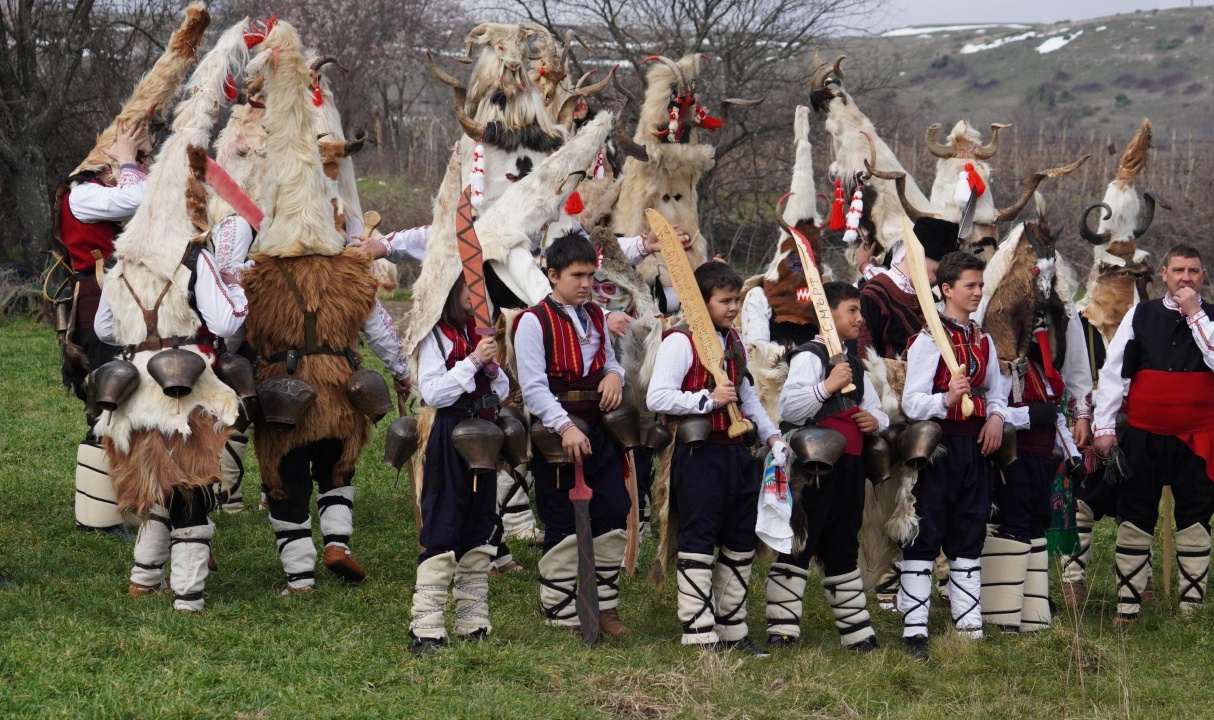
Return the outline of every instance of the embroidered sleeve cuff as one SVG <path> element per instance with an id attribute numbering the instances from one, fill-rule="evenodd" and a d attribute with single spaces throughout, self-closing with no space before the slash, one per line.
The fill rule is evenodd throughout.
<path id="1" fill-rule="evenodd" d="M 1094 431 L 1094 437 L 1098 437 L 1115 436 L 1116 432 L 1115 428 L 1099 428 Z"/>
<path id="2" fill-rule="evenodd" d="M 716 407 L 716 402 L 711 393 L 705 390 L 700 398 L 699 405 L 700 412 L 705 414 L 713 411 Z"/>
<path id="3" fill-rule="evenodd" d="M 1092 413 L 1090 409 L 1077 411 L 1075 415 L 1076 420 L 1092 420 Z"/>
<path id="4" fill-rule="evenodd" d="M 391 235 L 379 238 L 379 241 L 384 249 L 385 255 L 389 255 L 393 252 L 393 247 L 389 239 Z"/>
<path id="5" fill-rule="evenodd" d="M 1206 314 L 1203 310 L 1199 310 L 1187 318 L 1188 324 L 1191 328 L 1207 318 Z"/>
<path id="6" fill-rule="evenodd" d="M 605 369 L 605 373 L 609 373 L 617 375 L 620 379 L 622 383 L 625 377 L 623 371 L 617 368 L 610 368 L 606 370 Z"/>
<path id="7" fill-rule="evenodd" d="M 880 274 L 881 268 L 873 263 L 867 263 L 861 271 L 861 273 L 866 280 L 870 280 Z"/>
<path id="8" fill-rule="evenodd" d="M 565 431 L 574 426 L 573 420 L 566 420 L 557 427 L 556 431 L 558 435 L 562 435 Z"/>
<path id="9" fill-rule="evenodd" d="M 820 403 L 824 403 L 828 400 L 830 396 L 825 387 L 825 381 L 822 381 L 811 387 L 811 391 L 816 400 Z"/>

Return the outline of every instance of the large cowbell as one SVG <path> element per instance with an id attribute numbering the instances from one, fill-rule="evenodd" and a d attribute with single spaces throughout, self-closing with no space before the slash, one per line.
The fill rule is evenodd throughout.
<path id="1" fill-rule="evenodd" d="M 417 450 L 420 442 L 419 424 L 416 419 L 403 415 L 390 424 L 386 432 L 384 462 L 397 470 L 401 470 Z"/>
<path id="2" fill-rule="evenodd" d="M 305 412 L 316 399 L 317 394 L 310 384 L 303 380 L 292 376 L 279 376 L 262 382 L 257 388 L 257 395 L 264 420 L 269 427 L 283 432 L 293 430 Z"/>
<path id="3" fill-rule="evenodd" d="M 349 400 L 354 409 L 370 418 L 375 424 L 393 409 L 390 392 L 386 382 L 379 373 L 367 368 L 361 368 L 352 373 L 346 383 L 346 392 Z"/>
<path id="4" fill-rule="evenodd" d="M 532 439 L 535 445 L 549 464 L 555 466 L 568 465 L 572 463 L 572 459 L 565 453 L 560 435 L 548 429 L 541 420 L 537 418 L 532 425 L 531 430 Z M 589 427 L 585 421 L 578 417 L 571 414 L 570 418 L 576 427 L 585 434 L 589 433 Z"/>
<path id="5" fill-rule="evenodd" d="M 812 475 L 821 475 L 829 472 L 847 447 L 847 438 L 837 430 L 809 424 L 792 432 L 788 441 L 797 461 L 804 470 Z"/>
<path id="6" fill-rule="evenodd" d="M 132 394 L 139 384 L 139 371 L 131 362 L 120 359 L 114 359 L 91 372 L 89 384 L 95 405 L 101 410 L 113 412 L 124 400 Z"/>
<path id="7" fill-rule="evenodd" d="M 505 438 L 504 432 L 493 422 L 479 418 L 471 418 L 461 421 L 452 431 L 451 440 L 456 450 L 474 472 L 491 471 L 496 469 Z"/>
<path id="8" fill-rule="evenodd" d="M 182 398 L 191 393 L 194 384 L 206 369 L 207 363 L 200 355 L 181 348 L 172 348 L 157 352 L 147 363 L 148 373 L 161 387 L 165 395 L 174 398 Z"/>

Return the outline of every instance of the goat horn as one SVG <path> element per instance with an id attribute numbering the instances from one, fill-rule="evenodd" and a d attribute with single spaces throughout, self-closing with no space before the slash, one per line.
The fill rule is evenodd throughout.
<path id="1" fill-rule="evenodd" d="M 568 57 L 572 38 L 575 34 L 573 30 L 568 30 L 565 35 L 564 42 L 559 59 L 559 65 L 563 68 L 566 64 Z"/>
<path id="2" fill-rule="evenodd" d="M 525 23 L 520 26 L 520 40 L 525 40 L 530 37 L 534 36 L 538 36 L 552 42 L 553 38 L 550 32 L 543 26 L 533 23 Z"/>
<path id="3" fill-rule="evenodd" d="M 473 45 L 482 43 L 481 38 L 487 34 L 489 28 L 487 24 L 482 23 L 469 32 L 465 39 L 465 57 L 455 58 L 459 63 L 469 64 L 475 61 L 471 54 Z"/>
<path id="4" fill-rule="evenodd" d="M 719 106 L 719 112 L 722 123 L 728 120 L 731 107 L 736 106 L 745 107 L 756 106 L 762 103 L 765 99 L 765 94 L 756 100 L 750 100 L 738 98 L 728 98 L 722 101 Z"/>
<path id="5" fill-rule="evenodd" d="M 1009 207 L 998 210 L 993 223 L 998 224 L 1011 221 L 1017 216 L 1032 197 L 1038 186 L 1044 179 L 1061 177 L 1071 173 L 1089 159 L 1092 155 L 1088 154 L 1069 165 L 1032 174 L 1022 182 L 1022 193 L 1019 199 Z"/>
<path id="6" fill-rule="evenodd" d="M 869 176 L 892 181 L 894 182 L 899 200 L 905 212 L 913 223 L 928 214 L 917 209 L 908 199 L 905 192 L 906 178 L 906 172 L 890 172 L 877 170 L 866 158 L 865 169 Z"/>
<path id="7" fill-rule="evenodd" d="M 869 132 L 861 131 L 861 133 L 866 139 L 870 148 L 870 160 L 865 161 L 865 169 L 862 174 L 865 180 L 872 177 L 877 161 L 877 150 L 874 142 Z"/>
<path id="8" fill-rule="evenodd" d="M 1000 130 L 1011 127 L 1011 124 L 995 123 L 991 123 L 992 135 L 988 144 L 973 150 L 973 156 L 978 159 L 985 160 L 989 159 L 997 153 L 999 148 L 999 134 Z"/>
<path id="9" fill-rule="evenodd" d="M 1167 201 L 1151 192 L 1143 193 L 1144 207 L 1137 226 L 1132 233 L 1134 239 L 1136 240 L 1146 233 L 1152 223 L 1156 203 L 1166 209 L 1171 210 L 1171 206 Z"/>
<path id="10" fill-rule="evenodd" d="M 666 57 L 657 55 L 646 57 L 643 62 L 647 63 L 653 61 L 658 62 L 668 67 L 675 74 L 678 85 L 679 94 L 684 94 L 688 91 L 687 81 L 681 69 L 676 62 Z"/>
<path id="11" fill-rule="evenodd" d="M 431 71 L 439 80 L 453 89 L 453 102 L 456 115 L 461 127 L 468 136 L 475 140 L 480 141 L 483 135 L 485 127 L 468 116 L 465 107 L 467 92 L 466 87 L 457 79 L 441 70 L 434 61 L 430 52 L 426 53 Z"/>
<path id="12" fill-rule="evenodd" d="M 596 94 L 606 88 L 614 76 L 619 65 L 615 65 L 609 72 L 607 76 L 601 81 L 585 87 L 580 87 L 582 81 L 598 70 L 593 70 L 587 73 L 578 83 L 579 87 L 575 87 L 574 91 L 574 95 L 578 97 L 586 97 L 593 94 Z"/>
<path id="13" fill-rule="evenodd" d="M 925 140 L 927 148 L 931 154 L 938 158 L 947 159 L 954 157 L 954 150 L 953 146 L 939 143 L 935 137 L 941 127 L 941 123 L 933 123 L 927 130 L 925 134 Z"/>
<path id="14" fill-rule="evenodd" d="M 581 76 L 574 86 L 572 91 L 576 91 L 581 88 L 584 82 L 593 75 L 597 73 L 599 69 L 595 68 L 588 71 Z"/>
<path id="15" fill-rule="evenodd" d="M 327 55 L 318 58 L 314 60 L 310 67 L 310 71 L 314 75 L 318 74 L 323 67 L 328 64 L 335 64 L 344 71 L 348 72 L 347 68 L 341 65 L 337 58 L 335 56 Z"/>
<path id="16" fill-rule="evenodd" d="M 624 104 L 616 114 L 615 131 L 616 144 L 625 155 L 636 159 L 642 162 L 648 162 L 649 158 L 647 148 L 631 139 L 623 130 L 623 121 L 624 111 L 628 104 L 635 102 L 635 96 L 624 88 L 617 75 L 612 75 L 613 88 L 625 99 Z"/>
<path id="17" fill-rule="evenodd" d="M 566 98 L 561 105 L 558 112 L 557 120 L 557 124 L 571 130 L 573 125 L 573 114 L 576 108 L 578 101 L 582 98 L 578 94 L 573 94 Z"/>
<path id="18" fill-rule="evenodd" d="M 821 58 L 819 48 L 815 47 L 812 53 L 811 60 L 811 66 L 815 69 L 821 65 L 824 64 Z"/>
<path id="19" fill-rule="evenodd" d="M 777 203 L 775 210 L 777 223 L 782 230 L 792 237 L 792 232 L 787 222 L 783 217 L 783 212 L 788 200 L 794 193 L 790 192 L 784 195 Z"/>
<path id="20" fill-rule="evenodd" d="M 457 90 L 466 90 L 466 86 L 460 81 L 437 66 L 430 52 L 425 52 L 431 72 L 439 80 L 445 84 Z"/>
<path id="21" fill-rule="evenodd" d="M 364 146 L 366 139 L 366 132 L 361 128 L 356 126 L 352 129 L 351 138 L 345 142 L 344 152 L 347 157 L 351 156 L 359 152 Z"/>
<path id="22" fill-rule="evenodd" d="M 1088 220 L 1090 213 L 1099 207 L 1105 211 L 1103 219 L 1110 219 L 1112 212 L 1110 206 L 1104 203 L 1097 203 L 1085 207 L 1081 213 L 1080 220 L 1079 231 L 1081 238 L 1089 242 L 1094 245 L 1100 245 L 1109 242 L 1112 233 L 1108 231 L 1098 234 L 1091 229 Z"/>
<path id="23" fill-rule="evenodd" d="M 847 57 L 843 54 L 836 57 L 832 64 L 828 65 L 825 63 L 820 62 L 820 58 L 815 50 L 815 59 L 817 63 L 810 80 L 810 91 L 815 92 L 824 88 L 827 78 L 833 74 L 837 77 L 843 78 L 843 74 L 841 70 L 841 63 Z"/>

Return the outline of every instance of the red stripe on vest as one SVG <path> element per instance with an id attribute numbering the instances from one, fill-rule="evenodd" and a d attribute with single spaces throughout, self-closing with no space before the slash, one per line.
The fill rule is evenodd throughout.
<path id="1" fill-rule="evenodd" d="M 520 313 L 515 319 L 515 331 L 524 313 L 531 313 L 539 321 L 544 341 L 548 376 L 567 383 L 574 383 L 601 371 L 605 365 L 607 337 L 605 331 L 605 317 L 601 308 L 593 302 L 583 304 L 600 339 L 600 345 L 592 360 L 589 371 L 584 366 L 579 336 L 571 318 L 559 304 L 549 296 L 534 306 Z"/>
<path id="2" fill-rule="evenodd" d="M 965 366 L 972 387 L 985 387 L 987 367 L 990 350 L 989 338 L 983 334 L 976 323 L 971 322 L 969 330 L 962 329 L 949 322 L 941 322 L 952 345 L 956 361 Z M 947 392 L 952 375 L 942 356 L 938 363 L 933 385 L 937 392 Z M 983 418 L 987 413 L 985 398 L 973 397 L 974 409 L 972 417 Z M 947 420 L 965 420 L 959 404 L 947 411 Z M 920 338 L 926 333 L 922 332 L 910 339 L 908 350 Z M 979 338 L 977 343 L 970 341 L 970 331 Z"/>
<path id="3" fill-rule="evenodd" d="M 711 375 L 700 360 L 690 333 L 680 328 L 674 328 L 663 332 L 663 339 L 674 333 L 681 333 L 687 338 L 692 350 L 692 363 L 682 382 L 681 389 L 686 392 L 697 392 L 709 389 Z M 726 431 L 730 424 L 727 410 L 723 407 L 706 414 L 712 424 L 712 431 Z M 739 383 L 739 364 L 727 353 L 725 364 L 725 370 L 728 377 L 737 387 Z M 727 333 L 726 348 L 734 347 L 742 348 L 741 340 L 732 328 Z M 739 413 L 742 414 L 739 402 Z"/>
<path id="4" fill-rule="evenodd" d="M 121 230 L 121 226 L 117 222 L 107 221 L 86 223 L 79 220 L 71 213 L 69 201 L 70 192 L 63 195 L 60 211 L 60 226 L 62 239 L 69 252 L 73 269 L 77 271 L 91 271 L 95 269 L 95 261 L 92 255 L 93 250 L 99 250 L 103 259 L 107 259 L 114 253 L 114 240 Z M 88 182 L 104 186 L 99 180 L 93 179 Z"/>

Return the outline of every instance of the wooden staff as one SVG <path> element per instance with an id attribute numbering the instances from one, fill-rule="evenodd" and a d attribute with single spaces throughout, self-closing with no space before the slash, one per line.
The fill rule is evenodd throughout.
<path id="1" fill-rule="evenodd" d="M 730 381 L 724 369 L 724 351 L 718 340 L 716 331 L 697 283 L 685 250 L 677 233 L 668 221 L 654 209 L 650 208 L 646 210 L 647 221 L 661 242 L 661 251 L 680 301 L 696 352 L 700 361 L 712 376 L 718 385 Z M 727 431 L 730 438 L 741 436 L 753 428 L 753 423 L 742 415 L 736 402 L 726 405 L 730 423 Z"/>

